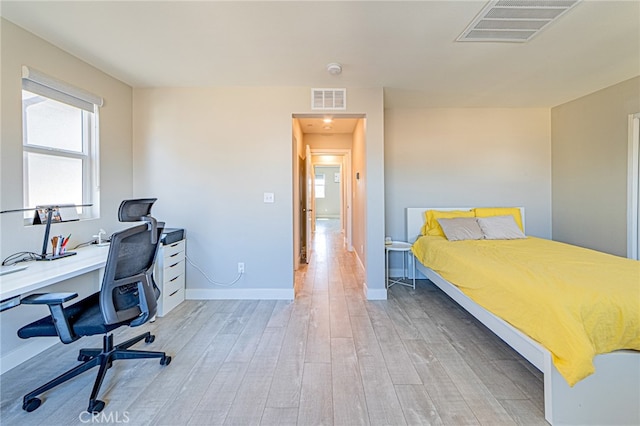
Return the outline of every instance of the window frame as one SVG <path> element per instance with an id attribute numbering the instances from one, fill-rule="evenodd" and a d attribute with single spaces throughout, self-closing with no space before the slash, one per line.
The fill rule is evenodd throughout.
<path id="1" fill-rule="evenodd" d="M 74 159 L 79 159 L 82 164 L 82 204 L 90 204 L 91 206 L 78 208 L 78 216 L 79 220 L 99 218 L 100 183 L 99 178 L 99 108 L 103 103 L 103 99 L 61 81 L 57 80 L 29 67 L 23 66 L 22 85 L 22 90 L 38 96 L 68 105 L 81 110 L 82 151 L 77 151 L 28 143 L 28 131 L 27 106 L 22 100 L 22 128 L 23 174 L 22 178 L 23 192 L 23 205 L 25 209 L 35 208 L 35 205 L 25 205 L 29 199 L 29 166 L 28 155 L 32 153 L 55 157 Z M 31 225 L 33 218 L 33 211 L 26 211 L 24 217 L 25 225 Z"/>
<path id="2" fill-rule="evenodd" d="M 314 191 L 315 199 L 322 199 L 326 198 L 326 174 L 324 173 L 314 173 Z M 318 185 L 319 178 L 320 177 L 322 183 Z M 321 191 L 319 191 L 319 188 L 321 188 Z M 321 196 L 319 195 L 321 192 Z"/>

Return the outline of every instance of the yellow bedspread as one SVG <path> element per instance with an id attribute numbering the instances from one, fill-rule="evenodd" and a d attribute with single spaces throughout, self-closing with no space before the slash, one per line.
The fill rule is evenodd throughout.
<path id="1" fill-rule="evenodd" d="M 622 349 L 640 350 L 640 262 L 553 241 L 530 237 L 517 240 L 480 240 L 451 242 L 440 236 L 423 236 L 413 245 L 413 252 L 419 261 L 455 285 L 478 304 L 503 319 L 543 345 L 552 355 L 555 366 L 571 386 L 594 372 L 593 359 L 595 355 Z"/>

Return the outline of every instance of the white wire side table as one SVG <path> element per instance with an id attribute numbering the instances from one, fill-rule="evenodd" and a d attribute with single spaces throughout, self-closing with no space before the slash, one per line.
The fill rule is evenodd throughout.
<path id="1" fill-rule="evenodd" d="M 387 289 L 396 284 L 410 287 L 415 289 L 415 278 L 416 274 L 415 265 L 415 258 L 412 263 L 413 269 L 412 282 L 405 282 L 404 280 L 408 279 L 407 272 L 407 268 L 410 258 L 413 254 L 411 250 L 412 245 L 408 242 L 396 241 L 392 241 L 391 244 L 385 244 L 385 283 Z M 389 259 L 391 252 L 400 252 L 402 255 L 403 264 L 402 265 L 402 277 L 394 278 L 389 276 L 390 272 L 389 271 L 390 268 Z"/>

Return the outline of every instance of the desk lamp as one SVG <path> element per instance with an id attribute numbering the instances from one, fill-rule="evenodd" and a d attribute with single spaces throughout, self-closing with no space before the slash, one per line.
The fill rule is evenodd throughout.
<path id="1" fill-rule="evenodd" d="M 75 255 L 77 252 L 67 252 L 57 255 L 53 253 L 49 255 L 47 253 L 48 243 L 51 225 L 54 211 L 58 211 L 62 208 L 77 207 L 85 207 L 92 206 L 92 204 L 84 204 L 80 205 L 68 204 L 60 205 L 49 205 L 37 206 L 34 210 L 34 208 L 17 209 L 11 210 L 0 211 L 0 214 L 5 213 L 30 211 L 35 210 L 34 224 L 40 224 L 39 215 L 39 211 L 44 211 L 46 214 L 45 232 L 43 242 L 41 254 L 35 259 L 38 261 L 45 261 L 54 260 Z"/>

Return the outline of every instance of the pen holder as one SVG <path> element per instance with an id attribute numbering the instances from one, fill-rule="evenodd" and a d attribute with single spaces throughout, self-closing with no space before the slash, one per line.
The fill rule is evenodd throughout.
<path id="1" fill-rule="evenodd" d="M 52 250 L 52 255 L 54 256 L 58 256 L 63 255 L 66 251 L 66 246 L 68 242 L 69 238 L 68 236 L 66 239 L 62 236 L 55 236 L 51 238 Z"/>

